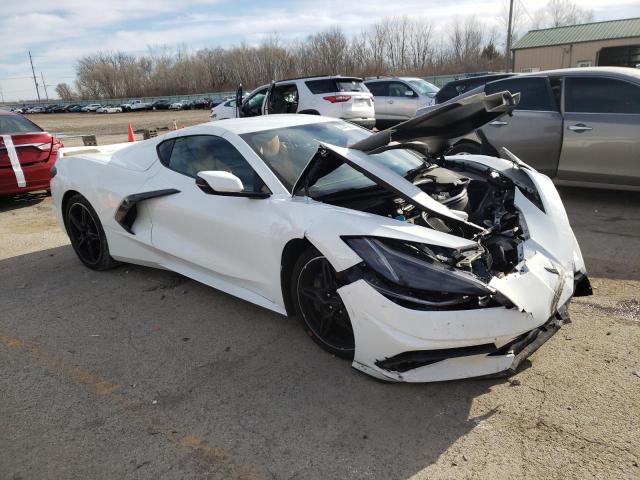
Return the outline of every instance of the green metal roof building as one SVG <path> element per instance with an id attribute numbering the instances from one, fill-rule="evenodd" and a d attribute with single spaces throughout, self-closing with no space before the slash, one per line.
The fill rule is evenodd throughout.
<path id="1" fill-rule="evenodd" d="M 633 67 L 640 66 L 640 17 L 625 19 L 590 23 L 545 29 L 531 30 L 515 43 L 512 48 L 514 71 L 518 72 L 587 66 L 622 66 Z"/>

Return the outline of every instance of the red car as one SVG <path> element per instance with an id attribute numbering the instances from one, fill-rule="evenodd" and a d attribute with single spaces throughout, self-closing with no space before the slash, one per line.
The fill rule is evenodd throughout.
<path id="1" fill-rule="evenodd" d="M 19 114 L 6 111 L 0 111 L 0 195 L 10 195 L 37 190 L 48 190 L 51 177 L 51 170 L 56 160 L 58 149 L 64 145 L 51 134 L 44 131 L 34 123 Z"/>

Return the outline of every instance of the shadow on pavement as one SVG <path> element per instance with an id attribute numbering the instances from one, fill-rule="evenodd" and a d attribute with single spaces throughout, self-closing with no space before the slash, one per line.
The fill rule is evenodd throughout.
<path id="1" fill-rule="evenodd" d="M 45 191 L 38 191 L 34 192 L 30 192 L 12 196 L 0 196 L 0 212 L 4 212 L 35 205 L 43 201 L 49 194 Z"/>

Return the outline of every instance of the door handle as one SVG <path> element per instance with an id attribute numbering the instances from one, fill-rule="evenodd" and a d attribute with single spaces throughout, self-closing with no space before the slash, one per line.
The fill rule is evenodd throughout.
<path id="1" fill-rule="evenodd" d="M 588 131 L 593 130 L 593 128 L 586 125 L 579 123 L 581 124 L 572 125 L 568 126 L 568 130 L 578 132 Z"/>
<path id="2" fill-rule="evenodd" d="M 488 123 L 493 126 L 503 126 L 508 125 L 508 122 L 500 121 L 495 121 Z"/>

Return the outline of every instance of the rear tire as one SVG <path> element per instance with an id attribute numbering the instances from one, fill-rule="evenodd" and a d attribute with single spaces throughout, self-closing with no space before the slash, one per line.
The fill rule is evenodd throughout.
<path id="1" fill-rule="evenodd" d="M 73 248 L 81 262 L 86 266 L 94 270 L 105 270 L 113 268 L 121 264 L 111 257 L 109 250 L 106 236 L 97 214 L 87 199 L 79 194 L 75 194 L 66 202 L 63 213 L 66 229 Z"/>
<path id="2" fill-rule="evenodd" d="M 352 360 L 354 355 L 355 345 L 352 325 L 347 311 L 337 290 L 335 271 L 326 258 L 314 248 L 308 248 L 298 259 L 293 269 L 290 284 L 290 291 L 295 310 L 307 334 L 323 349 L 341 358 Z"/>

